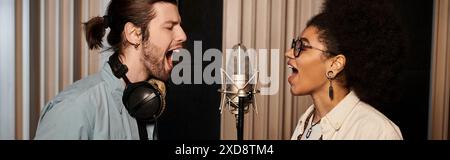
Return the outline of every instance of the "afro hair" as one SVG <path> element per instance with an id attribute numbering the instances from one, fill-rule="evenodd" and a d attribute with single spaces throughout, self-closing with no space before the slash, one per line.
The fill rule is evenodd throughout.
<path id="1" fill-rule="evenodd" d="M 361 100 L 371 105 L 379 110 L 383 110 L 383 107 L 392 105 L 396 100 L 398 75 L 402 65 L 401 60 L 406 51 L 405 44 L 405 40 L 402 26 L 396 14 L 394 14 L 393 5 L 386 0 L 325 0 L 323 7 L 322 12 L 308 22 L 307 26 L 316 26 L 319 30 L 319 36 L 330 51 L 344 55 L 347 60 L 346 65 L 343 71 L 340 75 L 344 81 L 345 86 L 354 91 Z"/>

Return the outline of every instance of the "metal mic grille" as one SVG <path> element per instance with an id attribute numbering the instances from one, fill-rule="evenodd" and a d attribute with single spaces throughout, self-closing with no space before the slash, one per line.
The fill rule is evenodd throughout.
<path id="1" fill-rule="evenodd" d="M 249 107 L 252 103 L 255 108 L 254 102 L 255 102 L 253 94 L 257 92 L 256 88 L 258 72 L 257 69 L 257 58 L 256 54 L 253 54 L 248 51 L 245 46 L 239 44 L 234 46 L 231 52 L 227 52 L 223 55 L 222 82 L 222 89 L 219 91 L 223 93 L 222 98 L 221 110 L 224 108 L 228 108 L 232 114 L 238 115 L 239 102 L 239 98 L 243 98 L 244 100 L 244 110 L 246 114 L 249 110 Z"/>

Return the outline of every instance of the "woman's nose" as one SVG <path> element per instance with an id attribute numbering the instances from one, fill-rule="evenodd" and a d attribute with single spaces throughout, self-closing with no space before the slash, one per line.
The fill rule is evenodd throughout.
<path id="1" fill-rule="evenodd" d="M 285 57 L 290 59 L 294 59 L 295 58 L 294 53 L 294 49 L 292 49 L 288 50 L 285 54 Z"/>

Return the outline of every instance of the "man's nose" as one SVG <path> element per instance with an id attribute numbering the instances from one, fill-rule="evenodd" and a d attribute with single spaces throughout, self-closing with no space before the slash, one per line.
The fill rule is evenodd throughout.
<path id="1" fill-rule="evenodd" d="M 187 39 L 187 37 L 182 27 L 180 27 L 180 29 L 177 33 L 175 37 L 175 41 L 179 43 L 182 43 L 186 41 Z"/>

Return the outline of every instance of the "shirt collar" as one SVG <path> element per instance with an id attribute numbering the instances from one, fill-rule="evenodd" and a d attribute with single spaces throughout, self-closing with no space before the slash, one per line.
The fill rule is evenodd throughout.
<path id="1" fill-rule="evenodd" d="M 345 98 L 324 117 L 323 116 L 321 124 L 324 125 L 328 124 L 336 131 L 340 129 L 344 121 L 361 100 L 357 97 L 357 96 L 352 90 Z"/>
<path id="2" fill-rule="evenodd" d="M 125 89 L 125 85 L 123 81 L 122 80 L 115 77 L 109 64 L 107 63 L 106 62 L 103 66 L 102 71 L 101 69 L 101 74 L 103 78 L 108 85 L 114 93 L 119 93 L 121 97 Z"/>

